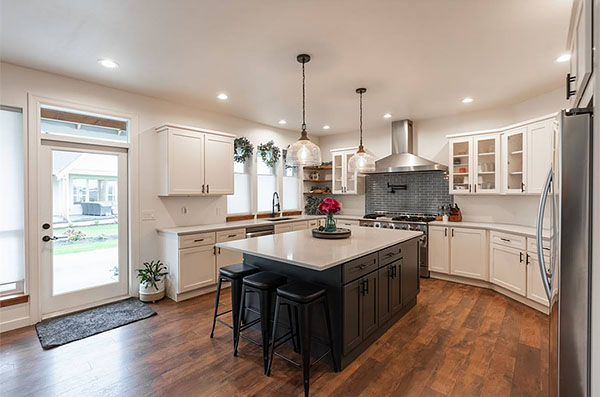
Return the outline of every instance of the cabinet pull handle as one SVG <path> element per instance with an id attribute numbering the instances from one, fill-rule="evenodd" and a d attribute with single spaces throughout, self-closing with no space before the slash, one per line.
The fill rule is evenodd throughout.
<path id="1" fill-rule="evenodd" d="M 454 236 L 454 230 L 452 227 L 451 234 L 453 238 Z"/>
<path id="2" fill-rule="evenodd" d="M 209 191 L 209 184 L 207 184 L 206 187 L 206 192 L 208 195 Z"/>
<path id="3" fill-rule="evenodd" d="M 470 183 L 469 186 L 469 192 L 471 192 L 472 185 Z"/>
<path id="4" fill-rule="evenodd" d="M 204 195 L 205 191 L 205 186 L 203 183 L 202 188 L 202 192 Z"/>
<path id="5" fill-rule="evenodd" d="M 501 238 L 499 239 L 506 242 L 510 242 L 511 240 L 505 238 Z"/>
<path id="6" fill-rule="evenodd" d="M 393 253 L 390 253 L 386 254 L 386 258 L 389 258 L 394 256 L 396 254 L 392 252 Z"/>
<path id="7" fill-rule="evenodd" d="M 229 237 L 228 238 L 236 237 L 236 234 L 231 234 L 227 236 Z"/>
<path id="8" fill-rule="evenodd" d="M 576 90 L 571 90 L 571 83 L 575 82 L 576 80 L 576 76 L 571 76 L 571 74 L 569 72 L 566 77 L 566 98 L 568 101 L 572 95 L 573 97 L 576 93 Z"/>
<path id="9" fill-rule="evenodd" d="M 359 265 L 358 268 L 361 270 L 367 267 L 369 265 L 365 264 L 361 264 L 363 265 Z"/>
<path id="10" fill-rule="evenodd" d="M 523 263 L 523 252 L 520 252 L 520 263 Z"/>
<path id="11" fill-rule="evenodd" d="M 525 188 L 525 184 L 523 183 L 521 183 L 521 192 L 524 192 Z"/>
<path id="12" fill-rule="evenodd" d="M 213 255 L 216 255 L 216 246 L 213 246 Z"/>
<path id="13" fill-rule="evenodd" d="M 448 233 L 447 235 L 447 228 L 444 228 L 445 233 L 445 237 L 447 237 Z"/>
<path id="14" fill-rule="evenodd" d="M 204 241 L 204 238 L 200 239 L 195 239 L 194 242 L 200 242 Z"/>
<path id="15" fill-rule="evenodd" d="M 527 252 L 526 257 L 526 265 L 529 265 L 530 263 L 530 256 Z"/>
<path id="16" fill-rule="evenodd" d="M 365 284 L 365 293 L 368 294 L 369 292 L 369 279 L 365 279 L 367 280 L 364 280 Z"/>

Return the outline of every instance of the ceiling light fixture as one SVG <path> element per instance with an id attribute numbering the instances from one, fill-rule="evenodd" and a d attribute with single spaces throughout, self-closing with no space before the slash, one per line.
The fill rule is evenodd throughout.
<path id="1" fill-rule="evenodd" d="M 473 102 L 473 98 L 467 97 L 463 99 L 462 102 L 463 103 L 469 103 Z"/>
<path id="2" fill-rule="evenodd" d="M 286 159 L 287 164 L 291 166 L 321 166 L 321 152 L 319 147 L 309 140 L 307 135 L 305 115 L 306 111 L 305 76 L 305 64 L 309 62 L 311 58 L 308 54 L 301 54 L 297 56 L 297 61 L 302 64 L 302 115 L 301 136 L 298 141 L 297 141 L 288 148 Z"/>
<path id="3" fill-rule="evenodd" d="M 571 54 L 569 53 L 565 53 L 556 58 L 555 62 L 560 63 L 568 62 L 571 58 Z"/>
<path id="4" fill-rule="evenodd" d="M 324 125 L 323 128 L 325 130 L 329 130 L 330 128 L 330 126 L 328 125 Z"/>
<path id="5" fill-rule="evenodd" d="M 281 120 L 279 120 L 278 124 L 283 125 L 287 124 L 287 121 L 283 119 Z"/>
<path id="6" fill-rule="evenodd" d="M 360 95 L 359 116 L 359 125 L 360 137 L 359 146 L 357 151 L 350 159 L 348 163 L 348 167 L 350 172 L 357 172 L 361 173 L 366 172 L 375 171 L 376 167 L 374 158 L 364 150 L 363 143 L 363 113 L 362 98 L 363 94 L 367 92 L 366 88 L 359 88 L 355 91 Z"/>
<path id="7" fill-rule="evenodd" d="M 392 115 L 388 113 L 387 113 L 382 116 L 386 119 L 388 119 L 392 117 Z"/>
<path id="8" fill-rule="evenodd" d="M 113 69 L 117 68 L 119 66 L 118 63 L 111 59 L 105 58 L 101 59 L 98 59 L 98 63 L 102 66 L 106 68 Z"/>
<path id="9" fill-rule="evenodd" d="M 220 100 L 226 100 L 228 99 L 228 95 L 224 93 L 219 93 L 221 94 L 218 94 L 217 98 Z"/>

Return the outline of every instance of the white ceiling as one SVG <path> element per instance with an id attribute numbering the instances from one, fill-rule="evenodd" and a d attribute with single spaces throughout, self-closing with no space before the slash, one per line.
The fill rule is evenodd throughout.
<path id="1" fill-rule="evenodd" d="M 4 61 L 201 107 L 274 126 L 283 118 L 289 122 L 285 127 L 297 131 L 301 120 L 301 69 L 295 58 L 298 53 L 307 52 L 314 58 L 307 66 L 307 120 L 309 133 L 320 135 L 356 130 L 358 122 L 358 97 L 354 90 L 361 85 L 369 89 L 364 98 L 364 130 L 390 124 L 381 116 L 389 111 L 395 119 L 433 117 L 513 103 L 561 86 L 567 66 L 553 62 L 565 49 L 572 0 L 229 0 L 112 0 L 92 1 L 70 0 L 1 0 L 0 55 Z M 104 69 L 96 61 L 103 57 L 114 58 L 121 66 L 115 70 Z M 219 92 L 226 92 L 230 99 L 223 102 L 215 99 Z M 460 100 L 468 95 L 476 100 L 466 106 Z M 332 125 L 329 131 L 321 130 L 324 124 Z"/>

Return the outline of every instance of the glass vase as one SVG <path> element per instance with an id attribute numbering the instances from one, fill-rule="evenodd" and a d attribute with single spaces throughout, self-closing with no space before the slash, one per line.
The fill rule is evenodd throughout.
<path id="1" fill-rule="evenodd" d="M 324 231 L 327 232 L 335 232 L 336 230 L 336 223 L 333 214 L 327 214 L 325 223 L 325 227 Z"/>

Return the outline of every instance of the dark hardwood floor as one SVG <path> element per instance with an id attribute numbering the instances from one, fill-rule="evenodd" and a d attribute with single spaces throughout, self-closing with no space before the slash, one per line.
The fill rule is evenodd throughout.
<path id="1" fill-rule="evenodd" d="M 151 306 L 158 312 L 157 316 L 47 351 L 42 350 L 33 327 L 0 334 L 0 394 L 6 396 L 35 395 L 122 395 L 217 396 L 256 395 L 303 396 L 301 371 L 276 356 L 271 377 L 263 376 L 260 347 L 241 341 L 239 357 L 232 357 L 231 331 L 218 323 L 214 339 L 209 338 L 214 300 L 213 294 L 178 303 L 166 300 Z M 341 373 L 333 373 L 323 362 L 312 368 L 311 394 L 317 396 L 383 396 L 443 396 L 525 396 L 546 395 L 548 366 L 548 318 L 532 309 L 489 290 L 437 280 L 422 280 L 418 305 Z M 224 292 L 223 301 L 230 300 L 229 292 Z"/>

